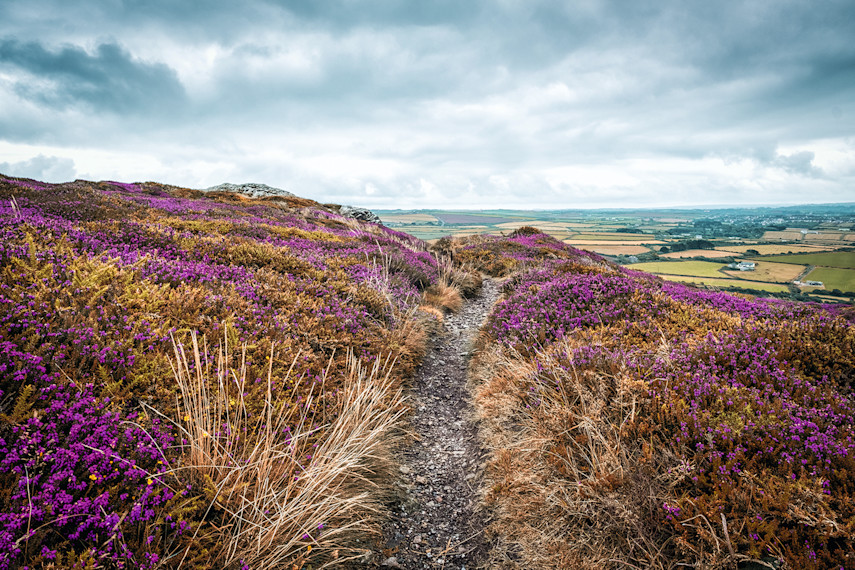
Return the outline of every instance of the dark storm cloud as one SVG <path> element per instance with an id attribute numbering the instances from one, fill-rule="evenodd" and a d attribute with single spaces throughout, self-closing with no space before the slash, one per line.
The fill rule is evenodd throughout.
<path id="1" fill-rule="evenodd" d="M 57 50 L 50 50 L 36 42 L 22 42 L 12 39 L 0 40 L 0 68 L 11 68 L 19 73 L 13 89 L 22 97 L 39 101 L 49 107 L 65 108 L 83 104 L 93 109 L 129 113 L 157 111 L 168 113 L 184 102 L 183 89 L 174 71 L 162 63 L 147 63 L 135 59 L 122 47 L 113 43 L 99 44 L 92 54 L 77 46 L 66 45 Z"/>

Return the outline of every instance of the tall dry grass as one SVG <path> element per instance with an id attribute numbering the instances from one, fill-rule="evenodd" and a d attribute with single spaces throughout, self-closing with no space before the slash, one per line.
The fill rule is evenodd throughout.
<path id="1" fill-rule="evenodd" d="M 249 413 L 245 352 L 237 357 L 224 339 L 212 356 L 193 334 L 189 348 L 174 340 L 174 375 L 179 386 L 178 417 L 174 422 L 184 439 L 177 476 L 203 488 L 209 504 L 205 519 L 211 521 L 207 532 L 213 532 L 212 564 L 224 568 L 298 568 L 308 563 L 315 569 L 339 565 L 368 551 L 356 545 L 378 531 L 377 521 L 393 469 L 389 449 L 395 442 L 396 427 L 404 411 L 402 391 L 392 374 L 393 360 L 365 365 L 350 353 L 346 375 L 336 394 L 323 394 L 324 381 L 303 386 L 297 378 L 290 394 L 275 395 L 273 374 L 268 373 L 266 395 L 259 415 Z M 309 412 L 321 398 L 332 403 L 320 419 Z M 304 396 L 298 404 L 294 397 L 298 391 Z M 185 561 L 175 558 L 178 568 Z"/>
<path id="2" fill-rule="evenodd" d="M 462 308 L 464 298 L 471 298 L 476 296 L 482 287 L 482 278 L 479 272 L 472 269 L 455 264 L 450 257 L 442 253 L 434 252 L 439 275 L 437 282 L 424 291 L 424 301 L 429 305 L 437 308 L 442 311 L 458 312 Z"/>
<path id="3" fill-rule="evenodd" d="M 633 379 L 616 360 L 581 369 L 566 365 L 574 347 L 567 340 L 530 360 L 494 345 L 483 347 L 473 364 L 471 382 L 485 445 L 494 450 L 487 467 L 485 501 L 495 514 L 490 530 L 497 542 L 490 567 L 535 569 L 674 568 L 674 540 L 657 526 L 663 503 L 673 499 L 670 489 L 693 468 L 681 464 L 677 454 L 668 448 L 656 448 L 628 432 L 647 397 L 646 383 Z M 721 525 L 711 520 L 708 541 L 697 545 L 693 568 L 724 568 L 734 561 L 726 549 L 727 540 Z"/>

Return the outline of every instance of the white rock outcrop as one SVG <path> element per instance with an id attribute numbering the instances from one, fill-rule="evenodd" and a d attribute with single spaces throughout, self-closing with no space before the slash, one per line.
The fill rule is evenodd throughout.
<path id="1" fill-rule="evenodd" d="M 346 205 L 342 205 L 339 213 L 344 216 L 366 222 L 382 224 L 380 218 L 370 210 L 365 208 Z"/>
<path id="2" fill-rule="evenodd" d="M 285 190 L 268 186 L 260 183 L 246 183 L 240 184 L 224 183 L 204 190 L 205 191 L 224 191 L 244 194 L 254 198 L 260 198 L 274 196 L 283 196 L 294 197 L 294 194 Z"/>

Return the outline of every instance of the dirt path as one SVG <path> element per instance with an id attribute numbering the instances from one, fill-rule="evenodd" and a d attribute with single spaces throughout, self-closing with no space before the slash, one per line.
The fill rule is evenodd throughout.
<path id="1" fill-rule="evenodd" d="M 381 567 L 412 569 L 436 568 L 473 570 L 485 558 L 487 544 L 483 534 L 484 516 L 477 510 L 482 473 L 480 469 L 483 454 L 475 424 L 471 421 L 472 411 L 466 386 L 468 355 L 480 327 L 499 294 L 499 284 L 486 279 L 480 296 L 466 302 L 460 312 L 445 317 L 445 335 L 437 339 L 416 377 L 411 395 L 415 411 L 412 423 L 418 439 L 403 452 L 401 472 L 406 485 L 404 501 L 395 507 L 391 521 L 386 525 L 385 554 L 380 560 Z"/>

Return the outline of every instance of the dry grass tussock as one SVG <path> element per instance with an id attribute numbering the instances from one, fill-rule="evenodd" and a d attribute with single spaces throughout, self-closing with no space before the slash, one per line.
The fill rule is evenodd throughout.
<path id="1" fill-rule="evenodd" d="M 447 310 L 453 312 L 457 312 L 462 308 L 463 300 L 459 290 L 444 282 L 440 282 L 427 289 L 424 293 L 424 301 L 429 305 L 442 310 Z"/>
<path id="2" fill-rule="evenodd" d="M 448 256 L 434 252 L 439 272 L 438 281 L 424 292 L 424 302 L 443 311 L 457 312 L 463 307 L 463 298 L 474 298 L 482 288 L 483 280 L 480 273 L 471 269 L 455 265 Z"/>
<path id="3" fill-rule="evenodd" d="M 213 359 L 193 335 L 191 348 L 175 342 L 174 374 L 180 388 L 179 417 L 173 421 L 185 439 L 180 466 L 172 472 L 177 478 L 203 486 L 209 504 L 206 519 L 211 526 L 199 525 L 195 533 L 208 532 L 212 563 L 221 568 L 299 568 L 308 563 L 314 568 L 332 567 L 364 554 L 353 544 L 379 531 L 376 520 L 393 471 L 389 450 L 395 443 L 396 426 L 404 411 L 402 392 L 391 374 L 393 362 L 388 361 L 366 366 L 350 354 L 347 380 L 336 394 L 324 394 L 323 381 L 317 383 L 302 402 L 274 391 L 274 381 L 268 373 L 266 399 L 260 414 L 251 415 L 244 400 L 247 381 L 245 356 L 236 356 L 224 341 Z M 322 425 L 312 423 L 305 411 L 322 398 L 330 403 Z M 180 567 L 183 562 L 178 554 L 171 563 Z"/>
<path id="4" fill-rule="evenodd" d="M 676 454 L 665 448 L 654 449 L 641 438 L 628 433 L 647 397 L 646 383 L 631 379 L 618 362 L 602 362 L 595 368 L 576 369 L 567 358 L 572 349 L 568 340 L 537 356 L 536 362 L 495 346 L 484 348 L 473 364 L 471 380 L 485 444 L 495 451 L 488 464 L 485 500 L 495 513 L 490 530 L 498 542 L 490 567 L 599 569 L 604 568 L 674 568 L 674 539 L 655 523 L 662 517 L 662 505 L 671 499 L 670 489 L 688 472 L 689 466 L 681 465 Z M 700 526 L 709 526 L 709 541 L 697 546 L 693 568 L 724 568 L 728 553 L 725 533 L 716 521 L 691 521 Z"/>

